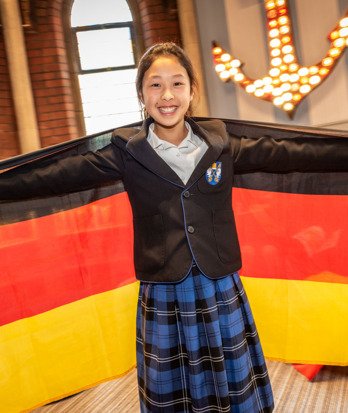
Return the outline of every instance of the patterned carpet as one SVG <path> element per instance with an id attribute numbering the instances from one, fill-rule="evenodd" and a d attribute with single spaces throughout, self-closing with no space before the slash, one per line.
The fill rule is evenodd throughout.
<path id="1" fill-rule="evenodd" d="M 268 361 L 268 367 L 274 393 L 276 406 L 274 413 L 348 413 L 348 367 L 324 367 L 312 382 L 308 381 L 291 366 L 281 363 Z M 139 409 L 135 369 L 127 375 L 120 379 L 105 383 L 76 395 L 55 403 L 36 409 L 31 413 L 138 413 Z"/>

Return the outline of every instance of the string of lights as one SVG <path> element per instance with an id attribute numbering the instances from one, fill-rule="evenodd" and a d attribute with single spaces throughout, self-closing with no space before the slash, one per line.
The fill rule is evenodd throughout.
<path id="1" fill-rule="evenodd" d="M 298 61 L 292 35 L 291 21 L 286 0 L 267 1 L 265 3 L 268 28 L 268 42 L 270 54 L 270 67 L 267 76 L 257 79 L 252 79 L 246 75 L 242 69 L 243 63 L 238 59 L 224 50 L 214 41 L 212 47 L 215 69 L 221 80 L 225 82 L 232 81 L 238 83 L 247 93 L 264 100 L 272 102 L 276 106 L 285 111 L 292 117 L 297 106 L 310 92 L 321 84 L 328 76 L 348 45 L 348 11 L 328 36 L 330 46 L 327 53 L 318 63 L 311 66 L 302 66 Z"/>

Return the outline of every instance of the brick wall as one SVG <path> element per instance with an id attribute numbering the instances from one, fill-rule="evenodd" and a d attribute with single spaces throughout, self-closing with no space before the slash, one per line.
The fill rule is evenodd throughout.
<path id="1" fill-rule="evenodd" d="M 143 33 L 144 44 L 146 48 L 159 41 L 174 41 L 180 44 L 181 43 L 180 30 L 178 18 L 176 1 L 168 0 L 140 0 L 138 3 L 139 11 Z"/>
<path id="2" fill-rule="evenodd" d="M 40 139 L 43 147 L 58 143 L 81 136 L 82 130 L 80 123 L 80 103 L 76 96 L 76 83 L 71 65 L 68 61 L 68 52 L 64 35 L 62 14 L 64 10 L 71 10 L 67 5 L 72 4 L 72 0 L 36 0 L 34 13 L 35 19 L 34 32 L 24 31 L 30 73 L 37 116 Z M 172 40 L 180 43 L 180 32 L 175 0 L 130 0 L 129 3 L 137 22 L 138 31 L 137 36 L 142 38 L 142 46 L 148 47 L 156 42 Z M 6 158 L 20 153 L 10 82 L 2 31 L 0 31 L 0 158 Z"/>
<path id="3" fill-rule="evenodd" d="M 42 0 L 36 2 L 35 16 L 37 20 L 36 33 L 26 33 L 26 44 L 30 71 L 41 141 L 43 147 L 51 145 L 70 139 L 78 137 L 79 133 L 77 118 L 77 108 L 72 96 L 71 68 L 68 63 L 62 20 L 62 0 Z"/>

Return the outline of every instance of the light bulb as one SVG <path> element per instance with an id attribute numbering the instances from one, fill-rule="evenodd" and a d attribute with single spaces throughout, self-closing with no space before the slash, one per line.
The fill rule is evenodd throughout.
<path id="1" fill-rule="evenodd" d="M 270 85 L 272 82 L 272 78 L 268 76 L 267 76 L 262 79 L 262 80 L 265 85 Z"/>
<path id="2" fill-rule="evenodd" d="M 293 94 L 289 92 L 288 92 L 284 94 L 283 97 L 284 101 L 291 101 L 293 96 Z"/>
<path id="3" fill-rule="evenodd" d="M 340 38 L 339 32 L 337 31 L 333 31 L 330 35 L 330 39 L 333 40 L 338 38 L 339 36 Z"/>
<path id="4" fill-rule="evenodd" d="M 268 94 L 269 92 L 270 94 L 273 90 L 273 86 L 270 84 L 268 84 L 263 87 L 263 91 Z"/>
<path id="5" fill-rule="evenodd" d="M 282 88 L 276 87 L 278 88 L 274 88 L 272 92 L 272 95 L 276 97 L 281 95 L 283 93 L 281 89 Z"/>
<path id="6" fill-rule="evenodd" d="M 290 36 L 283 36 L 281 40 L 283 44 L 286 44 L 290 42 L 291 40 Z"/>
<path id="7" fill-rule="evenodd" d="M 288 102 L 283 105 L 283 109 L 286 111 L 292 111 L 294 109 L 294 105 L 292 103 Z"/>
<path id="8" fill-rule="evenodd" d="M 291 89 L 293 92 L 297 92 L 299 90 L 300 84 L 298 83 L 294 83 L 293 85 L 292 83 Z"/>
<path id="9" fill-rule="evenodd" d="M 214 55 L 218 55 L 223 52 L 222 51 L 221 47 L 214 47 L 213 49 L 213 53 Z"/>
<path id="10" fill-rule="evenodd" d="M 337 39 L 333 42 L 333 45 L 338 48 L 341 48 L 345 46 L 345 42 L 343 38 L 339 38 Z"/>
<path id="11" fill-rule="evenodd" d="M 273 101 L 274 105 L 279 106 L 281 106 L 284 102 L 283 97 L 280 96 L 273 99 Z"/>
<path id="12" fill-rule="evenodd" d="M 273 29 L 269 31 L 269 37 L 273 38 L 278 36 L 279 34 L 279 30 L 277 29 Z"/>
<path id="13" fill-rule="evenodd" d="M 225 53 L 221 55 L 221 61 L 223 62 L 227 62 L 231 60 L 231 58 L 230 54 L 226 53 Z"/>
<path id="14" fill-rule="evenodd" d="M 269 10 L 275 8 L 275 5 L 274 1 L 268 1 L 266 4 L 266 8 Z"/>
<path id="15" fill-rule="evenodd" d="M 291 63 L 289 66 L 289 70 L 292 72 L 296 72 L 298 70 L 299 66 L 297 63 Z"/>
<path id="16" fill-rule="evenodd" d="M 324 76 L 328 74 L 329 73 L 329 69 L 322 67 L 324 68 L 320 68 L 319 70 L 319 74 L 322 76 Z"/>
<path id="17" fill-rule="evenodd" d="M 290 45 L 286 45 L 282 47 L 282 52 L 285 54 L 291 53 L 293 51 L 293 47 Z"/>
<path id="18" fill-rule="evenodd" d="M 245 77 L 243 73 L 238 73 L 234 76 L 234 80 L 238 82 L 242 81 L 242 79 L 243 81 Z"/>
<path id="19" fill-rule="evenodd" d="M 222 80 L 225 81 L 228 79 L 229 79 L 230 75 L 229 71 L 225 70 L 223 71 L 222 71 L 219 75 Z"/>
<path id="20" fill-rule="evenodd" d="M 309 73 L 312 75 L 318 73 L 319 69 L 318 66 L 311 66 L 309 69 Z"/>
<path id="21" fill-rule="evenodd" d="M 344 37 L 348 36 L 348 27 L 345 27 L 341 29 L 340 28 L 339 33 L 340 37 Z"/>
<path id="22" fill-rule="evenodd" d="M 311 86 L 307 84 L 303 85 L 299 88 L 300 93 L 305 94 L 309 93 L 311 89 Z"/>
<path id="23" fill-rule="evenodd" d="M 276 57 L 280 55 L 281 53 L 280 49 L 276 48 L 275 48 L 271 50 L 271 55 L 272 57 Z"/>
<path id="24" fill-rule="evenodd" d="M 237 59 L 233 59 L 230 63 L 232 67 L 236 67 L 236 68 L 241 66 L 241 61 Z"/>
<path id="25" fill-rule="evenodd" d="M 290 77 L 288 73 L 284 73 L 280 75 L 280 80 L 283 82 L 287 82 L 290 78 Z"/>
<path id="26" fill-rule="evenodd" d="M 283 58 L 284 62 L 289 63 L 293 62 L 295 58 L 294 55 L 290 54 L 286 54 Z"/>
<path id="27" fill-rule="evenodd" d="M 279 39 L 272 39 L 269 43 L 271 47 L 272 48 L 276 48 L 280 46 L 281 42 Z"/>
<path id="28" fill-rule="evenodd" d="M 281 65 L 282 61 L 281 58 L 277 57 L 275 59 L 274 57 L 271 61 L 271 65 L 273 66 L 277 66 Z"/>
<path id="29" fill-rule="evenodd" d="M 288 21 L 288 20 L 287 16 L 283 16 L 279 17 L 278 21 L 280 25 L 285 25 Z"/>
<path id="30" fill-rule="evenodd" d="M 312 85 L 316 85 L 320 83 L 321 81 L 321 77 L 318 75 L 314 75 L 309 78 L 309 83 Z"/>
<path id="31" fill-rule="evenodd" d="M 303 76 L 307 76 L 309 72 L 309 71 L 307 67 L 302 67 L 298 70 L 298 74 L 302 77 Z"/>
<path id="32" fill-rule="evenodd" d="M 278 68 L 271 68 L 269 72 L 270 76 L 275 77 L 279 75 L 280 73 L 280 69 Z"/>
<path id="33" fill-rule="evenodd" d="M 332 57 L 327 57 L 323 59 L 322 62 L 323 66 L 331 66 L 333 64 L 333 60 Z"/>
<path id="34" fill-rule="evenodd" d="M 284 25 L 280 27 L 279 31 L 281 34 L 285 34 L 289 33 L 290 29 L 291 28 L 287 25 Z"/>
<path id="35" fill-rule="evenodd" d="M 250 84 L 246 86 L 245 89 L 248 93 L 254 93 L 255 89 L 256 89 L 255 86 L 256 85 Z"/>
<path id="36" fill-rule="evenodd" d="M 218 64 L 215 66 L 215 70 L 218 74 L 219 73 L 225 70 L 225 65 L 223 64 Z"/>
<path id="37" fill-rule="evenodd" d="M 281 88 L 283 92 L 287 92 L 287 91 L 291 90 L 291 84 L 289 83 L 284 83 L 279 87 Z"/>
<path id="38" fill-rule="evenodd" d="M 256 89 L 254 93 L 254 94 L 256 97 L 260 97 L 264 95 L 264 91 L 261 89 Z"/>
<path id="39" fill-rule="evenodd" d="M 329 53 L 331 57 L 337 57 L 341 52 L 340 50 L 336 48 L 333 48 L 329 50 Z"/>
<path id="40" fill-rule="evenodd" d="M 296 73 L 292 73 L 290 76 L 290 81 L 293 82 L 297 82 L 299 80 L 300 76 Z"/>

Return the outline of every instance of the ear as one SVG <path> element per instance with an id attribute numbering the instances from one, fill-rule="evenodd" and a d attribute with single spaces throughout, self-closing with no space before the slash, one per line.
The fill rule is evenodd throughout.
<path id="1" fill-rule="evenodd" d="M 194 97 L 194 92 L 192 92 L 190 96 L 190 101 L 192 101 Z"/>

